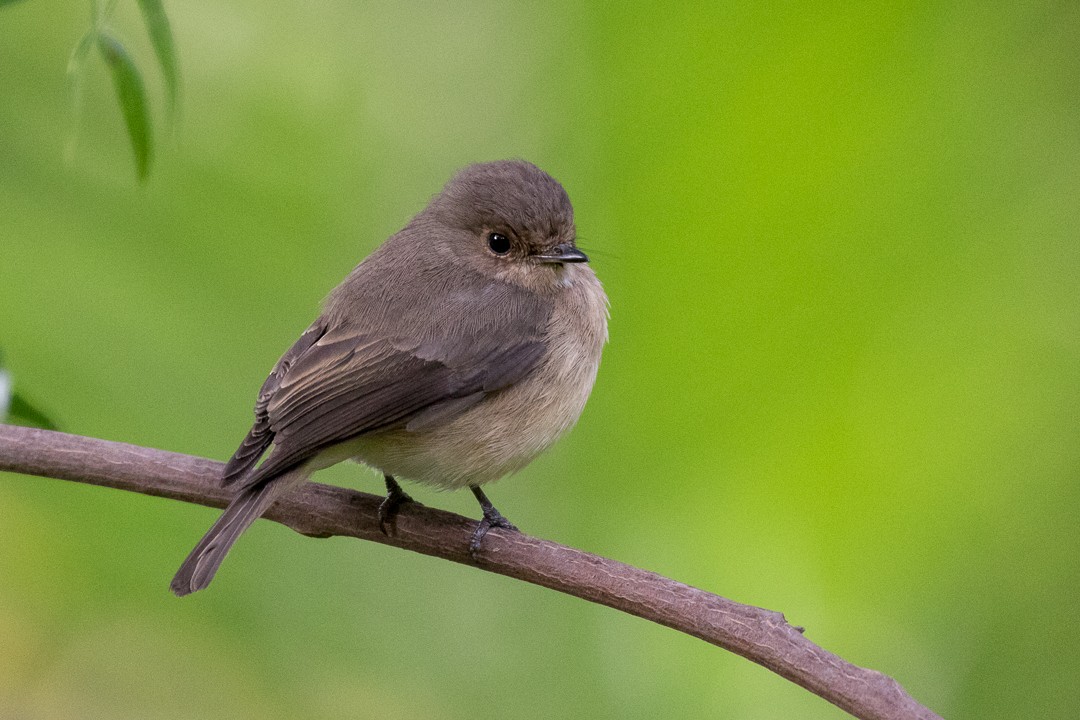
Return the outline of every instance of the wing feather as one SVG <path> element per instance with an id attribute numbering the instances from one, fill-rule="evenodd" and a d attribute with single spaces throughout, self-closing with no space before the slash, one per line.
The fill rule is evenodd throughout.
<path id="1" fill-rule="evenodd" d="M 408 423 L 413 417 L 438 404 L 482 393 L 495 392 L 517 380 L 535 366 L 546 349 L 542 342 L 534 341 L 483 356 L 480 363 L 462 368 L 454 368 L 443 362 L 422 359 L 384 343 L 375 343 L 359 338 L 352 343 L 340 340 L 332 344 L 336 354 L 325 352 L 330 345 L 299 358 L 267 407 L 269 425 L 273 438 L 274 452 L 241 483 L 245 488 L 275 476 L 315 456 L 322 450 L 360 435 Z M 292 381 L 291 372 L 303 373 L 301 382 Z M 322 367 L 324 371 L 309 366 L 309 362 Z"/>

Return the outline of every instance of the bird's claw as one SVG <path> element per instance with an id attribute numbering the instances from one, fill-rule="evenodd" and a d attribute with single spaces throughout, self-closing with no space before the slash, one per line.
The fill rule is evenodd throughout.
<path id="1" fill-rule="evenodd" d="M 386 477 L 387 494 L 378 509 L 379 528 L 384 535 L 389 537 L 394 529 L 397 514 L 402 505 L 415 502 L 400 486 L 391 476 Z"/>
<path id="2" fill-rule="evenodd" d="M 470 541 L 469 548 L 470 554 L 475 561 L 483 539 L 491 528 L 499 528 L 509 530 L 515 532 L 520 532 L 516 526 L 511 523 L 495 509 L 493 507 L 489 513 L 485 508 L 484 517 L 479 521 Z"/>

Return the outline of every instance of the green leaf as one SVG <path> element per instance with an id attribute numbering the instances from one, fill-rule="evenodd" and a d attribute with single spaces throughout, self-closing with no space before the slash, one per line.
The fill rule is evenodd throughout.
<path id="1" fill-rule="evenodd" d="M 23 0 L 0 0 L 0 7 L 22 1 Z"/>
<path id="2" fill-rule="evenodd" d="M 86 59 L 90 49 L 95 43 L 97 39 L 97 35 L 96 28 L 91 28 L 82 36 L 69 57 L 66 73 L 68 85 L 73 86 L 79 82 L 84 74 Z"/>
<path id="3" fill-rule="evenodd" d="M 157 56 L 165 84 L 167 95 L 169 116 L 172 117 L 175 110 L 179 84 L 176 52 L 170 25 L 168 18 L 161 0 L 138 0 L 152 45 Z"/>
<path id="4" fill-rule="evenodd" d="M 97 46 L 111 74 L 135 156 L 139 179 L 144 181 L 148 174 L 152 150 L 151 128 L 146 95 L 141 76 L 131 57 L 121 43 L 114 37 L 104 32 L 99 32 L 97 39 Z"/>
<path id="5" fill-rule="evenodd" d="M 69 162 L 73 159 L 79 136 L 80 121 L 82 114 L 83 83 L 86 73 L 86 60 L 92 47 L 97 43 L 97 29 L 94 25 L 82 36 L 69 57 L 66 72 L 66 83 L 72 109 L 71 113 L 70 128 L 66 145 L 65 154 Z"/>
<path id="6" fill-rule="evenodd" d="M 50 418 L 28 401 L 20 393 L 16 392 L 11 395 L 7 417 L 7 421 L 16 424 L 51 430 L 58 430 L 57 426 Z"/>

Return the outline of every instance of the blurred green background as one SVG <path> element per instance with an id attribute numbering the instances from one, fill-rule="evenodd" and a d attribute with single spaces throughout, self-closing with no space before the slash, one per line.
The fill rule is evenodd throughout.
<path id="1" fill-rule="evenodd" d="M 896 677 L 917 698 L 948 718 L 1075 717 L 1079 714 L 1080 442 L 1080 5 L 1074 2 L 952 3 L 596 4 L 168 2 L 183 82 L 181 119 L 170 132 L 162 122 L 162 85 L 134 2 L 120 2 L 113 24 L 141 63 L 155 104 L 158 149 L 149 181 L 140 187 L 108 75 L 92 61 L 74 155 L 63 159 L 73 119 L 63 82 L 68 53 L 88 24 L 88 4 L 29 0 L 0 10 L 0 344 L 17 385 L 71 432 L 225 459 L 246 432 L 256 391 L 274 361 L 316 314 L 321 298 L 370 250 L 409 219 L 457 168 L 476 160 L 525 156 L 562 180 L 576 205 L 580 237 L 612 299 L 611 338 L 593 397 L 577 429 L 550 453 L 490 491 L 496 505 L 528 532 L 629 562 L 748 603 L 782 611 L 827 650 Z M 0 715 L 12 718 L 378 717 L 839 718 L 842 712 L 748 661 L 658 626 L 511 580 L 373 544 L 304 538 L 271 523 L 255 524 L 210 590 L 180 601 L 167 592 L 168 579 L 217 511 L 70 483 L 8 475 L 0 477 Z M 380 492 L 378 477 L 359 467 L 334 467 L 318 479 Z M 476 516 L 472 497 L 411 488 L 421 501 Z"/>

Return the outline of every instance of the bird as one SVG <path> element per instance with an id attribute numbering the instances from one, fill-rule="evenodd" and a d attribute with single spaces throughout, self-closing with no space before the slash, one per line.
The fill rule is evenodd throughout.
<path id="1" fill-rule="evenodd" d="M 470 488 L 483 512 L 468 545 L 474 557 L 490 528 L 517 530 L 491 503 L 481 486 L 522 469 L 575 425 L 593 388 L 608 333 L 609 302 L 586 254 L 578 248 L 573 206 L 561 183 L 528 161 L 514 159 L 472 164 L 458 171 L 418 214 L 357 265 L 326 299 L 320 315 L 279 359 L 258 392 L 252 427 L 224 468 L 220 482 L 235 492 L 226 509 L 185 559 L 169 585 L 181 597 L 207 587 L 238 537 L 278 499 L 303 483 L 317 470 L 351 459 L 383 473 L 387 493 L 379 509 L 379 527 L 388 535 L 398 509 L 412 500 L 397 481 L 401 479 L 446 489 Z"/>

